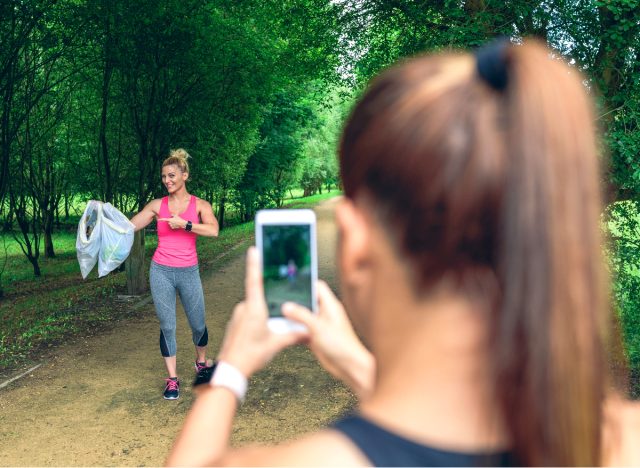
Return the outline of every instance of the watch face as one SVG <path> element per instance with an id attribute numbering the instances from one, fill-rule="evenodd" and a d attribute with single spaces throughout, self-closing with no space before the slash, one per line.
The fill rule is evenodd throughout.
<path id="1" fill-rule="evenodd" d="M 199 385 L 208 384 L 212 377 L 217 364 L 218 363 L 214 363 L 211 367 L 207 367 L 200 370 L 197 374 L 193 384 L 194 387 Z"/>

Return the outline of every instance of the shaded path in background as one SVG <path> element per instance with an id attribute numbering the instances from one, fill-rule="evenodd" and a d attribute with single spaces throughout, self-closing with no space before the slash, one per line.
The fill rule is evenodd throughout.
<path id="1" fill-rule="evenodd" d="M 193 354 L 189 328 L 181 307 L 178 308 L 178 368 L 183 384 L 180 400 L 167 402 L 162 398 L 164 367 L 158 348 L 158 323 L 151 303 L 138 308 L 139 318 L 120 323 L 104 334 L 90 339 L 80 339 L 53 352 L 40 368 L 0 390 L 0 465 L 21 466 L 81 465 L 86 466 L 157 466 L 162 464 L 192 402 Z M 285 351 L 252 379 L 246 401 L 235 422 L 232 443 L 280 441 L 320 427 L 350 408 L 354 402 L 353 396 L 323 371 L 306 348 L 296 347 Z M 210 341 L 210 355 L 214 356 L 220 344 L 225 325 L 233 307 L 243 296 L 244 249 L 239 249 L 224 268 L 214 267 L 202 274 Z M 320 277 L 336 288 L 334 260 L 335 230 L 333 220 L 333 207 L 338 199 L 332 199 L 317 206 Z"/>

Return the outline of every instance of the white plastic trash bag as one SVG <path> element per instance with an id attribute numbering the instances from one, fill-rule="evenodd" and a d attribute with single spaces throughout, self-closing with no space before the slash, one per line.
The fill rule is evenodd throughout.
<path id="1" fill-rule="evenodd" d="M 82 276 L 84 280 L 93 268 L 98 260 L 101 244 L 102 228 L 102 202 L 90 200 L 87 205 L 79 223 L 77 234 L 76 244 L 77 256 Z"/>
<path id="2" fill-rule="evenodd" d="M 98 271 L 99 277 L 102 277 L 120 266 L 128 257 L 133 244 L 134 234 L 134 226 L 127 217 L 109 203 L 105 203 L 102 208 L 102 215 L 101 232 L 102 230 L 100 253 L 99 251 Z"/>

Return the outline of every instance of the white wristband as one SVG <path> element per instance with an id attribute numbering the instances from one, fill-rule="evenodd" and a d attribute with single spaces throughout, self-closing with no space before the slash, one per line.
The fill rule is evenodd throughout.
<path id="1" fill-rule="evenodd" d="M 240 403 L 244 401 L 248 386 L 248 380 L 235 366 L 223 361 L 219 361 L 216 365 L 213 376 L 209 384 L 214 387 L 224 387 L 231 391 L 237 398 Z"/>

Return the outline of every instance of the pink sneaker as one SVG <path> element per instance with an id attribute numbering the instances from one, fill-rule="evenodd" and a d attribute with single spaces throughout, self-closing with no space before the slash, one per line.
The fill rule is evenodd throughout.
<path id="1" fill-rule="evenodd" d="M 163 395 L 164 399 L 171 400 L 175 400 L 179 398 L 179 380 L 176 378 L 165 378 L 166 386 Z"/>
<path id="2" fill-rule="evenodd" d="M 195 365 L 196 374 L 203 370 L 206 369 L 207 369 L 213 366 L 213 364 L 209 364 L 209 361 L 205 362 L 197 362 L 196 360 Z"/>

